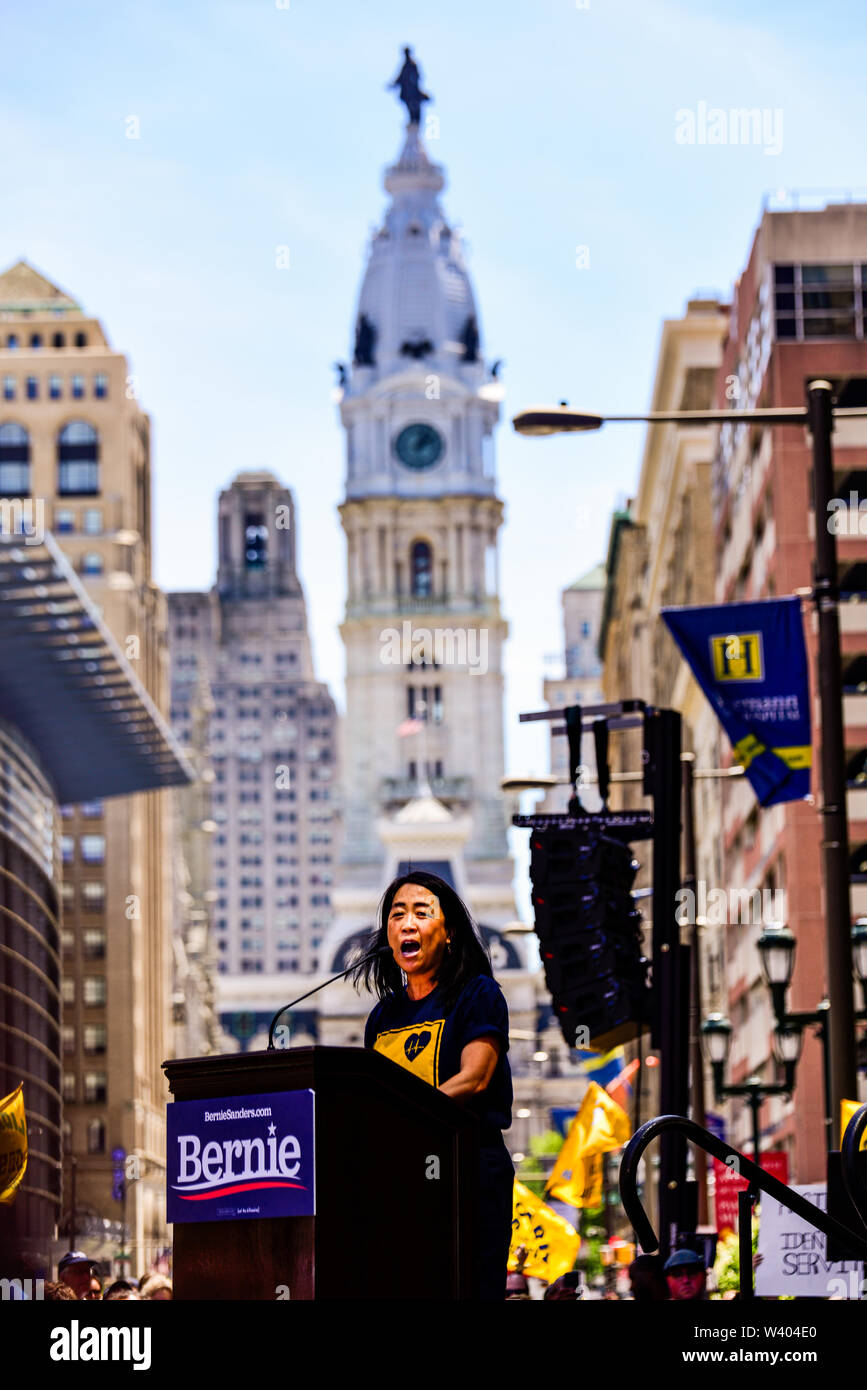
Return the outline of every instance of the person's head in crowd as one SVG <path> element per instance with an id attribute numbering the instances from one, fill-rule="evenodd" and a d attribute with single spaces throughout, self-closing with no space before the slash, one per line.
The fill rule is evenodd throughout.
<path id="1" fill-rule="evenodd" d="M 570 1271 L 560 1276 L 548 1286 L 543 1296 L 544 1300 L 562 1300 L 575 1301 L 583 1298 L 583 1285 L 580 1271 Z"/>
<path id="2" fill-rule="evenodd" d="M 48 1301 L 77 1301 L 76 1295 L 68 1284 L 60 1280 L 56 1281 L 47 1281 L 44 1283 L 43 1290 L 44 1299 Z"/>
<path id="3" fill-rule="evenodd" d="M 506 1284 L 506 1300 L 529 1300 L 531 1296 L 529 1290 L 529 1286 L 526 1278 L 523 1274 L 516 1272 L 508 1273 Z"/>
<path id="4" fill-rule="evenodd" d="M 706 1277 L 706 1268 L 702 1257 L 693 1250 L 681 1249 L 671 1254 L 665 1263 L 664 1270 L 671 1299 L 675 1301 L 693 1301 L 703 1299 L 705 1295 Z"/>
<path id="5" fill-rule="evenodd" d="M 92 1273 L 94 1261 L 82 1251 L 74 1250 L 66 1253 L 59 1262 L 58 1271 L 59 1279 L 71 1289 L 75 1298 L 79 1300 L 87 1299 L 90 1295 Z"/>
<path id="6" fill-rule="evenodd" d="M 102 1283 L 99 1277 L 92 1271 L 89 1291 L 84 1295 L 85 1299 L 95 1301 L 101 1300 L 102 1296 Z"/>
<path id="7" fill-rule="evenodd" d="M 640 1254 L 632 1261 L 628 1269 L 632 1294 L 635 1301 L 663 1301 L 669 1299 L 670 1295 L 661 1257 L 654 1254 Z"/>
<path id="8" fill-rule="evenodd" d="M 107 1288 L 103 1296 L 103 1301 L 118 1300 L 140 1300 L 141 1296 L 133 1283 L 125 1279 L 118 1279 Z"/>
<path id="9" fill-rule="evenodd" d="M 160 1274 L 152 1274 L 145 1279 L 140 1288 L 140 1296 L 143 1300 L 158 1301 L 171 1300 L 173 1296 L 172 1281 L 168 1278 Z"/>

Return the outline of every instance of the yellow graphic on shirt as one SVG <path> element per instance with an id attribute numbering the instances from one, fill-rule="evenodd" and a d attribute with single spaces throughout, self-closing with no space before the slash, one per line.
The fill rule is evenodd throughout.
<path id="1" fill-rule="evenodd" d="M 444 1019 L 424 1021 L 397 1029 L 389 1030 L 378 1034 L 374 1043 L 374 1049 L 435 1087 L 439 1085 L 439 1056 Z"/>

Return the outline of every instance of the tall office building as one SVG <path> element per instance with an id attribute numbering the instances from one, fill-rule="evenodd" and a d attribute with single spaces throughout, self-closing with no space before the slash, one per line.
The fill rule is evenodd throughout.
<path id="1" fill-rule="evenodd" d="M 417 123 L 409 123 L 398 159 L 384 176 L 390 203 L 373 237 L 355 314 L 353 361 L 344 370 L 340 412 L 346 438 L 346 493 L 339 512 L 347 540 L 348 593 L 341 633 L 347 650 L 343 851 L 328 953 L 336 962 L 346 941 L 370 926 L 377 900 L 390 877 L 409 863 L 428 864 L 453 881 L 488 934 L 500 967 L 521 965 L 515 946 L 495 929 L 516 916 L 506 835 L 507 809 L 500 788 L 504 765 L 502 649 L 509 629 L 500 609 L 497 542 L 504 506 L 497 494 L 493 442 L 502 389 L 484 358 L 479 317 L 458 234 L 439 203 L 445 172 L 429 158 Z"/>
<path id="2" fill-rule="evenodd" d="M 764 211 L 734 295 L 730 329 L 717 381 L 717 402 L 746 408 L 804 404 L 806 382 L 817 377 L 831 380 L 840 407 L 867 403 L 867 204 L 831 204 L 821 209 Z M 716 541 L 716 601 L 761 599 L 807 590 L 811 586 L 815 527 L 828 525 L 831 518 L 812 516 L 811 441 L 804 430 L 743 426 L 723 427 L 713 469 L 713 518 Z M 821 730 L 814 698 L 812 803 L 792 802 L 761 810 L 744 780 L 724 785 L 721 842 L 723 882 L 740 888 L 784 892 L 789 925 L 798 940 L 796 964 L 788 1008 L 814 1011 L 827 984 L 821 854 Z M 863 420 L 839 420 L 833 438 L 841 603 L 840 613 L 853 917 L 867 911 L 867 698 L 867 540 L 858 503 L 867 491 L 867 426 Z M 726 930 L 727 1012 L 734 1027 L 728 1077 L 734 1082 L 755 1073 L 768 1080 L 774 1072 L 769 1043 L 774 1021 L 768 991 L 761 978 L 755 928 L 730 923 Z M 801 1182 L 821 1180 L 825 1174 L 821 1048 L 807 1028 L 797 1079 L 796 1107 L 773 1097 L 761 1107 L 763 1144 L 790 1151 L 792 1174 Z M 815 616 L 805 600 L 805 627 L 814 697 L 819 679 Z M 748 1138 L 748 1117 L 736 1103 L 731 1107 L 736 1141 Z"/>
<path id="3" fill-rule="evenodd" d="M 168 1051 L 171 899 L 169 805 L 164 793 L 150 793 L 104 802 L 96 797 L 63 807 L 63 1086 L 68 1180 L 75 1159 L 76 1233 L 103 1232 L 107 1253 L 116 1251 L 124 1217 L 138 1269 L 164 1244 L 165 1082 L 160 1066 Z M 53 532 L 157 711 L 167 710 L 168 678 L 164 599 L 151 576 L 151 494 L 149 420 L 138 404 L 126 357 L 111 347 L 99 322 L 23 260 L 0 275 L 0 497 L 32 500 L 35 524 Z M 110 1155 L 116 1148 L 136 1157 L 139 1178 L 128 1185 L 124 1210 Z"/>
<path id="4" fill-rule="evenodd" d="M 106 1025 L 93 1015 L 81 1021 L 75 1003 L 60 1005 L 71 960 L 82 961 L 81 999 L 89 998 L 123 957 L 122 942 L 130 927 L 80 927 L 71 913 L 61 919 L 64 830 L 58 801 L 111 797 L 185 782 L 191 772 L 179 749 L 53 538 L 22 533 L 0 536 L 0 903 L 0 1095 L 21 1089 L 28 1139 L 28 1159 L 13 1203 L 0 1206 L 0 1261 L 7 1277 L 51 1277 L 56 1257 L 55 1233 L 61 1226 L 60 1250 L 73 1243 L 100 1257 L 117 1253 L 119 1232 L 79 1207 L 77 1154 L 64 1153 L 64 1129 L 77 1118 L 64 1113 L 62 1076 L 69 1073 L 72 1041 L 84 1048 L 86 1071 L 75 1080 L 92 1089 L 93 1070 L 100 1065 L 94 1042 L 108 1043 Z M 91 1154 L 106 1140 L 106 1112 L 94 1102 L 84 1124 Z M 135 1242 L 136 1270 L 155 1252 Z M 4 1189 L 13 1173 L 3 1173 Z"/>
<path id="5" fill-rule="evenodd" d="M 194 710 L 205 681 L 210 691 L 210 761 L 213 771 L 209 818 L 212 822 L 213 923 L 217 957 L 217 1004 L 223 1029 L 244 1047 L 254 1042 L 287 992 L 286 974 L 310 974 L 320 969 L 336 853 L 337 715 L 328 687 L 315 680 L 304 593 L 297 574 L 295 508 L 292 493 L 268 472 L 243 472 L 218 498 L 218 581 L 210 592 L 175 592 L 169 596 L 173 724 L 185 744 L 191 744 Z"/>

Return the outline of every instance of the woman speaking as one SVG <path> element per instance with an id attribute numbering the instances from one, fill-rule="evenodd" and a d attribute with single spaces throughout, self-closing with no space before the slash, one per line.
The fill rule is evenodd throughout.
<path id="1" fill-rule="evenodd" d="M 473 1111 L 480 1123 L 480 1181 L 477 1202 L 478 1298 L 504 1301 L 512 1216 L 514 1170 L 501 1133 L 511 1125 L 512 1086 L 508 1058 L 508 1011 L 504 996 L 494 980 L 488 953 L 461 898 L 444 880 L 423 870 L 399 877 L 389 885 L 380 904 L 379 923 L 368 948 L 380 953 L 357 967 L 354 978 L 380 997 L 366 1023 L 365 1046 L 380 1052 Z"/>

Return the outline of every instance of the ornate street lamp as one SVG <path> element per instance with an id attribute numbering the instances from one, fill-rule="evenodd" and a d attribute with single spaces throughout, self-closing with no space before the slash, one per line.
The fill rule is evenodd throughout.
<path id="1" fill-rule="evenodd" d="M 793 975 L 797 943 L 794 935 L 785 924 L 777 922 L 767 925 L 758 940 L 757 945 L 760 956 L 762 972 L 766 983 L 771 990 L 775 1014 L 779 1021 L 785 1013 L 785 996 Z"/>
<path id="2" fill-rule="evenodd" d="M 729 1050 L 732 1025 L 720 1012 L 707 1016 L 700 1030 L 705 1054 L 711 1065 L 716 1102 L 731 1097 L 744 1097 L 751 1111 L 752 1125 L 752 1139 L 755 1163 L 760 1164 L 760 1143 L 759 1118 L 762 1101 L 769 1096 L 791 1094 L 800 1046 L 799 1039 L 791 1036 L 792 1030 L 778 1028 L 779 1037 L 775 1037 L 774 1052 L 775 1058 L 784 1068 L 785 1078 L 783 1082 L 764 1083 L 757 1074 L 749 1076 L 744 1083 L 728 1085 L 724 1083 L 724 1072 Z"/>

